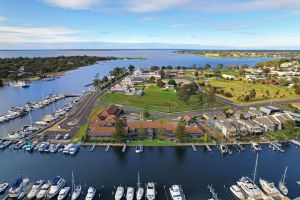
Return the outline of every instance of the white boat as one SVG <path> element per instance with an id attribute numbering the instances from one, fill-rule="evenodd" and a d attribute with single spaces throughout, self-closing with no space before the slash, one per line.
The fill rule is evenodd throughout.
<path id="1" fill-rule="evenodd" d="M 72 171 L 72 193 L 71 200 L 77 200 L 81 194 L 82 190 L 82 189 L 81 185 L 79 185 L 75 186 L 75 181 L 74 176 Z"/>
<path id="2" fill-rule="evenodd" d="M 240 200 L 242 200 L 246 199 L 245 196 L 240 188 L 236 185 L 232 185 L 230 188 L 230 190 L 235 197 Z"/>
<path id="3" fill-rule="evenodd" d="M 115 194 L 115 200 L 121 200 L 124 195 L 124 188 L 122 186 L 118 186 Z"/>
<path id="4" fill-rule="evenodd" d="M 42 121 L 37 121 L 35 122 L 38 126 L 39 125 L 45 126 L 49 124 L 48 122 Z"/>
<path id="5" fill-rule="evenodd" d="M 252 149 L 256 151 L 261 151 L 262 149 L 258 143 L 254 142 L 252 142 L 251 145 Z"/>
<path id="6" fill-rule="evenodd" d="M 8 136 L 9 139 L 22 139 L 26 136 L 22 133 L 20 132 L 11 132 L 13 133 L 9 133 Z"/>
<path id="7" fill-rule="evenodd" d="M 281 197 L 282 200 L 283 196 L 280 192 L 275 186 L 273 182 L 269 182 L 265 180 L 260 178 L 259 182 L 263 190 L 267 195 Z"/>
<path id="8" fill-rule="evenodd" d="M 58 197 L 58 200 L 62 200 L 66 198 L 70 190 L 70 187 L 64 187 L 64 188 L 60 190 Z"/>
<path id="9" fill-rule="evenodd" d="M 69 152 L 70 155 L 75 155 L 79 149 L 79 145 L 75 144 L 74 144 L 70 147 Z"/>
<path id="10" fill-rule="evenodd" d="M 65 146 L 63 150 L 64 155 L 65 154 L 69 154 L 70 150 L 70 149 L 73 145 L 74 144 L 69 144 Z"/>
<path id="11" fill-rule="evenodd" d="M 52 144 L 52 147 L 50 144 L 50 152 L 53 153 L 57 152 L 60 146 L 60 142 L 59 144 Z"/>
<path id="12" fill-rule="evenodd" d="M 250 178 L 246 177 L 242 177 L 237 183 L 238 185 L 246 195 L 250 198 L 254 198 L 254 199 L 258 198 L 258 199 L 262 197 L 263 195 L 262 191 L 257 187 L 257 186 Z"/>
<path id="13" fill-rule="evenodd" d="M 140 153 L 141 151 L 139 147 L 137 146 L 136 145 L 135 151 L 136 153 Z"/>
<path id="14" fill-rule="evenodd" d="M 27 144 L 25 150 L 28 151 L 32 151 L 35 147 L 37 144 L 36 140 L 35 142 L 34 142 Z"/>
<path id="15" fill-rule="evenodd" d="M 0 183 L 0 193 L 2 193 L 8 188 L 9 184 L 10 183 Z"/>
<path id="16" fill-rule="evenodd" d="M 27 199 L 31 199 L 35 198 L 38 193 L 41 189 L 45 181 L 43 180 L 39 180 L 37 181 L 33 184 L 32 188 L 28 194 L 27 195 Z"/>
<path id="17" fill-rule="evenodd" d="M 32 186 L 29 179 L 27 178 L 18 178 L 13 182 L 12 186 L 9 191 L 9 197 L 12 198 L 19 198 L 20 195 L 26 195 L 30 190 Z"/>
<path id="18" fill-rule="evenodd" d="M 228 153 L 228 147 L 225 145 L 221 144 L 219 147 L 220 150 L 222 154 L 224 154 Z"/>
<path id="19" fill-rule="evenodd" d="M 96 189 L 92 187 L 89 187 L 87 194 L 85 198 L 85 200 L 90 200 L 94 199 L 96 193 Z"/>
<path id="20" fill-rule="evenodd" d="M 154 200 L 156 198 L 156 194 L 155 183 L 151 182 L 149 182 L 148 184 L 147 182 L 146 189 L 146 199 L 150 200 Z"/>
<path id="21" fill-rule="evenodd" d="M 137 187 L 136 198 L 137 200 L 141 200 L 143 198 L 144 194 L 144 189 L 145 188 L 141 187 L 140 176 L 138 172 L 138 178 Z"/>
<path id="22" fill-rule="evenodd" d="M 126 200 L 133 200 L 134 196 L 134 188 L 132 187 L 128 187 L 127 189 L 126 196 Z"/>
<path id="23" fill-rule="evenodd" d="M 286 186 L 285 182 L 287 170 L 287 167 L 286 167 L 283 175 L 280 181 L 278 186 L 280 191 L 285 195 L 289 194 L 288 193 L 288 188 Z"/>
<path id="24" fill-rule="evenodd" d="M 49 191 L 49 190 L 51 186 L 51 181 L 47 181 L 49 182 L 44 183 L 41 188 L 41 189 L 36 196 L 36 199 L 44 199 Z"/>
<path id="25" fill-rule="evenodd" d="M 59 176 L 57 176 L 53 178 L 51 182 L 51 186 L 49 192 L 47 194 L 47 198 L 50 199 L 57 195 L 61 189 L 65 186 L 66 182 L 64 179 Z"/>
<path id="26" fill-rule="evenodd" d="M 170 193 L 173 200 L 185 200 L 185 196 L 182 189 L 179 185 L 174 185 L 170 188 L 169 189 Z"/>

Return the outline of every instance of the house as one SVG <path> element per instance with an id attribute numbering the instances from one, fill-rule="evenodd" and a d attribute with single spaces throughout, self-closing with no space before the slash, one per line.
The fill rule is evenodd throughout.
<path id="1" fill-rule="evenodd" d="M 184 115 L 183 118 L 185 121 L 187 125 L 189 125 L 193 123 L 193 119 L 192 121 L 193 118 L 189 115 Z"/>
<path id="2" fill-rule="evenodd" d="M 276 120 L 280 122 L 280 129 L 285 128 L 284 125 L 285 124 L 287 120 L 293 120 L 291 116 L 285 113 L 279 113 L 281 114 L 276 114 L 272 116 L 276 119 Z"/>
<path id="3" fill-rule="evenodd" d="M 127 86 L 132 86 L 133 84 L 132 79 L 129 77 L 124 77 L 126 78 L 122 79 L 121 84 Z"/>
<path id="4" fill-rule="evenodd" d="M 237 121 L 242 124 L 246 127 L 248 133 L 254 135 L 259 135 L 263 133 L 263 128 L 261 127 L 256 123 L 252 120 L 251 119 L 245 120 L 244 120 L 241 119 Z"/>
<path id="5" fill-rule="evenodd" d="M 217 111 L 213 111 L 215 112 L 204 112 L 202 115 L 204 119 L 209 120 L 224 119 L 226 118 L 226 116 L 223 112 Z"/>
<path id="6" fill-rule="evenodd" d="M 258 117 L 252 120 L 255 122 L 259 125 L 264 128 L 264 132 L 272 131 L 272 132 L 276 130 L 276 126 L 268 117 L 262 116 L 264 117 Z"/>
<path id="7" fill-rule="evenodd" d="M 271 120 L 275 127 L 274 130 L 281 130 L 282 129 L 282 125 L 281 121 L 278 120 L 278 119 L 271 115 L 264 116 L 267 118 L 270 120 Z"/>
<path id="8" fill-rule="evenodd" d="M 145 80 L 145 78 L 141 77 L 131 77 L 131 81 L 133 85 L 140 84 L 144 82 Z"/>
<path id="9" fill-rule="evenodd" d="M 232 75 L 224 74 L 220 75 L 225 79 L 236 80 L 236 76 Z"/>
<path id="10" fill-rule="evenodd" d="M 213 127 L 215 129 L 223 134 L 224 136 L 229 138 L 237 136 L 237 131 L 235 127 L 229 122 L 231 121 L 223 120 L 214 120 L 212 119 L 208 121 L 209 125 Z"/>
<path id="11" fill-rule="evenodd" d="M 250 117 L 248 112 L 244 112 L 240 110 L 239 110 L 234 113 L 234 117 L 237 119 L 245 119 L 246 120 L 250 118 Z"/>
<path id="12" fill-rule="evenodd" d="M 122 85 L 124 84 L 120 85 L 122 84 L 117 84 L 112 87 L 110 89 L 111 92 L 126 92 L 128 89 L 128 85 Z"/>
<path id="13" fill-rule="evenodd" d="M 278 108 L 273 106 L 266 106 L 264 107 L 260 107 L 259 111 L 260 109 L 260 113 L 261 112 L 265 115 L 271 115 L 278 112 L 281 112 L 281 109 Z"/>
<path id="14" fill-rule="evenodd" d="M 230 119 L 229 122 L 230 122 L 232 126 L 234 126 L 236 130 L 237 136 L 242 137 L 246 136 L 247 134 L 248 136 L 248 132 L 246 126 L 240 123 L 235 119 Z"/>
<path id="15" fill-rule="evenodd" d="M 263 113 L 259 111 L 258 111 L 255 109 L 249 109 L 248 112 L 250 119 L 253 119 L 258 117 L 262 117 L 263 115 Z"/>
<path id="16" fill-rule="evenodd" d="M 295 122 L 296 126 L 298 126 L 299 128 L 300 124 L 300 114 L 288 111 L 284 111 L 284 113 L 288 114 Z"/>

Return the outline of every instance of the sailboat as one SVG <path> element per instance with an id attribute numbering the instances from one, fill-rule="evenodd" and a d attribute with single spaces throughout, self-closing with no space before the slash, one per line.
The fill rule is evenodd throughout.
<path id="1" fill-rule="evenodd" d="M 81 185 L 75 186 L 75 181 L 73 173 L 73 170 L 72 172 L 72 195 L 71 199 L 73 200 L 77 200 L 81 194 L 82 189 Z"/>
<path id="2" fill-rule="evenodd" d="M 143 197 L 144 193 L 144 189 L 142 186 L 141 188 L 140 175 L 138 171 L 138 180 L 137 185 L 136 198 L 137 200 L 141 200 Z"/>
<path id="3" fill-rule="evenodd" d="M 287 165 L 284 172 L 284 173 L 280 181 L 279 180 L 279 185 L 278 186 L 280 191 L 285 195 L 289 194 L 288 193 L 288 190 L 285 184 L 286 175 L 287 171 Z"/>

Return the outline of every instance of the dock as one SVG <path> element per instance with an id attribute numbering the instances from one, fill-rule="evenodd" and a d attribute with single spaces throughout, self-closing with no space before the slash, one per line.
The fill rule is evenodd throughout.
<path id="1" fill-rule="evenodd" d="M 140 152 L 143 152 L 143 145 L 140 145 L 139 148 L 140 148 Z"/>
<path id="2" fill-rule="evenodd" d="M 110 148 L 110 145 L 107 145 L 105 149 L 105 152 L 108 152 Z"/>
<path id="3" fill-rule="evenodd" d="M 126 150 L 127 145 L 125 144 L 122 149 L 122 152 L 125 152 Z"/>
<path id="4" fill-rule="evenodd" d="M 193 151 L 196 152 L 197 150 L 198 149 L 194 146 L 196 145 L 192 145 Z"/>
<path id="5" fill-rule="evenodd" d="M 93 152 L 95 148 L 96 145 L 93 145 L 90 150 L 90 152 Z"/>
<path id="6" fill-rule="evenodd" d="M 280 146 L 280 144 L 271 142 L 269 145 L 269 147 L 275 151 L 280 151 L 278 152 L 284 153 L 284 151 Z"/>
<path id="7" fill-rule="evenodd" d="M 206 144 L 206 147 L 209 152 L 212 152 L 212 150 L 208 144 Z"/>
<path id="8" fill-rule="evenodd" d="M 216 194 L 215 190 L 212 185 L 208 185 L 207 187 L 212 195 L 213 199 L 216 200 L 220 200 L 218 197 L 217 192 Z"/>
<path id="9" fill-rule="evenodd" d="M 300 141 L 296 140 L 289 140 L 289 142 L 297 146 L 298 147 L 300 147 Z"/>

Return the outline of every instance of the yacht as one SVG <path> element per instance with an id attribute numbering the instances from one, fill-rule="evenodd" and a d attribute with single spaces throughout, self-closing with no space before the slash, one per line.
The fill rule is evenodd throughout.
<path id="1" fill-rule="evenodd" d="M 12 186 L 9 191 L 9 197 L 12 198 L 19 198 L 21 196 L 25 196 L 31 190 L 32 186 L 29 179 L 27 178 L 18 178 L 13 182 Z"/>
<path id="2" fill-rule="evenodd" d="M 4 149 L 11 145 L 12 143 L 12 141 L 8 140 L 9 141 L 4 141 L 0 146 L 0 150 Z"/>
<path id="3" fill-rule="evenodd" d="M 122 186 L 118 186 L 115 194 L 115 200 L 121 200 L 124 194 L 124 188 Z"/>
<path id="4" fill-rule="evenodd" d="M 58 197 L 58 200 L 62 200 L 66 198 L 70 190 L 70 187 L 64 187 L 64 188 L 60 190 Z"/>
<path id="5" fill-rule="evenodd" d="M 23 139 L 25 137 L 24 134 L 23 134 L 20 132 L 11 132 L 13 133 L 9 133 L 8 136 L 9 139 L 15 139 L 13 140 L 19 139 Z"/>
<path id="6" fill-rule="evenodd" d="M 141 187 L 140 176 L 138 172 L 138 178 L 137 187 L 136 198 L 137 200 L 141 200 L 143 197 L 144 193 L 144 189 L 145 188 Z"/>
<path id="7" fill-rule="evenodd" d="M 127 189 L 126 196 L 126 200 L 133 200 L 134 196 L 134 188 L 132 187 L 128 187 Z"/>
<path id="8" fill-rule="evenodd" d="M 44 199 L 49 191 L 49 190 L 51 186 L 51 181 L 47 181 L 49 182 L 44 183 L 41 188 L 41 189 L 36 196 L 36 199 Z"/>
<path id="9" fill-rule="evenodd" d="M 65 186 L 66 182 L 64 179 L 59 176 L 57 176 L 53 178 L 51 182 L 51 186 L 49 192 L 47 194 L 47 198 L 50 199 L 57 195 L 61 189 Z"/>
<path id="10" fill-rule="evenodd" d="M 77 185 L 72 193 L 71 199 L 73 200 L 77 200 L 81 194 L 82 189 L 81 185 L 78 185 L 78 187 Z"/>
<path id="11" fill-rule="evenodd" d="M 35 123 L 38 125 L 45 126 L 49 124 L 48 122 L 42 121 L 36 121 Z"/>
<path id="12" fill-rule="evenodd" d="M 142 152 L 141 151 L 139 147 L 140 146 L 136 146 L 135 148 L 135 152 L 138 153 Z"/>
<path id="13" fill-rule="evenodd" d="M 79 149 L 79 145 L 75 144 L 74 144 L 70 147 L 69 152 L 70 155 L 75 155 Z"/>
<path id="14" fill-rule="evenodd" d="M 169 189 L 170 193 L 173 200 L 185 200 L 185 196 L 181 187 L 182 186 L 176 185 L 174 185 L 170 188 Z"/>
<path id="15" fill-rule="evenodd" d="M 9 184 L 7 183 L 0 183 L 0 193 L 2 193 L 8 188 Z"/>
<path id="16" fill-rule="evenodd" d="M 94 199 L 94 197 L 96 193 L 96 188 L 92 187 L 89 187 L 87 194 L 85 198 L 85 200 L 90 200 Z"/>
<path id="17" fill-rule="evenodd" d="M 154 200 L 156 197 L 155 183 L 151 182 L 149 182 L 148 184 L 147 182 L 146 189 L 146 199 L 149 200 Z"/>
<path id="18" fill-rule="evenodd" d="M 53 153 L 57 152 L 60 146 L 60 142 L 59 144 L 51 144 L 49 150 L 50 148 L 50 152 Z"/>
<path id="19" fill-rule="evenodd" d="M 74 144 L 69 144 L 65 146 L 63 150 L 64 155 L 65 154 L 69 154 L 70 150 L 70 149 L 73 145 Z"/>
<path id="20" fill-rule="evenodd" d="M 39 180 L 37 181 L 33 184 L 32 188 L 28 194 L 27 195 L 27 199 L 31 199 L 35 198 L 38 193 L 41 189 L 41 188 L 43 185 L 45 181 L 43 180 Z"/>
<path id="21" fill-rule="evenodd" d="M 263 196 L 262 192 L 250 178 L 246 177 L 242 177 L 237 183 L 238 185 L 246 195 L 250 198 L 255 198 L 253 199 L 260 198 Z"/>
<path id="22" fill-rule="evenodd" d="M 224 154 L 228 153 L 228 147 L 225 145 L 221 144 L 219 147 L 220 150 L 222 154 Z"/>
<path id="23" fill-rule="evenodd" d="M 258 143 L 254 142 L 253 143 L 252 141 L 251 146 L 253 149 L 253 150 L 257 151 L 261 151 L 262 149 Z"/>
<path id="24" fill-rule="evenodd" d="M 230 188 L 230 190 L 235 197 L 240 200 L 242 200 L 246 199 L 245 196 L 240 188 L 236 185 L 232 185 Z"/>
<path id="25" fill-rule="evenodd" d="M 37 142 L 34 142 L 27 144 L 25 150 L 28 151 L 33 151 L 33 150 L 37 144 Z"/>
<path id="26" fill-rule="evenodd" d="M 288 193 L 288 188 L 286 186 L 285 182 L 287 170 L 287 167 L 286 167 L 283 175 L 280 181 L 278 186 L 280 191 L 285 195 L 289 194 Z"/>
<path id="27" fill-rule="evenodd" d="M 274 183 L 266 181 L 266 180 L 260 178 L 259 182 L 263 190 L 267 195 L 280 197 L 283 198 L 283 197 L 279 190 L 275 187 Z"/>

